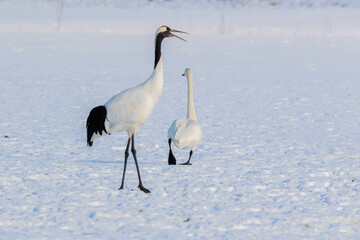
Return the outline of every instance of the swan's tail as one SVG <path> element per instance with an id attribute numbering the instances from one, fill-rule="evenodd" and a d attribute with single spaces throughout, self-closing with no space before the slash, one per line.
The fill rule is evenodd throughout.
<path id="1" fill-rule="evenodd" d="M 95 138 L 102 136 L 103 132 L 108 133 L 106 130 L 105 126 L 105 122 L 107 113 L 105 106 L 100 106 L 93 108 L 90 112 L 89 116 L 88 116 L 86 125 L 87 129 L 87 145 L 91 147 Z"/>

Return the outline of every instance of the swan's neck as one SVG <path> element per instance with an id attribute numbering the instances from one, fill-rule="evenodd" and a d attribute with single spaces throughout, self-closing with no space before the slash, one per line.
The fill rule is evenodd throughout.
<path id="1" fill-rule="evenodd" d="M 189 118 L 196 121 L 197 120 L 194 107 L 193 94 L 193 84 L 192 75 L 190 75 L 187 80 L 188 80 L 188 96 L 187 109 L 187 118 Z"/>

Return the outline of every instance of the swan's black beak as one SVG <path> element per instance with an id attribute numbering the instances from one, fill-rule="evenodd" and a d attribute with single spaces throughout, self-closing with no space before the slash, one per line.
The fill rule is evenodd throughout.
<path id="1" fill-rule="evenodd" d="M 173 32 L 180 33 L 189 34 L 186 32 L 173 29 L 170 29 L 170 36 L 178 38 L 184 41 L 186 41 L 186 40 L 172 33 L 175 33 Z"/>

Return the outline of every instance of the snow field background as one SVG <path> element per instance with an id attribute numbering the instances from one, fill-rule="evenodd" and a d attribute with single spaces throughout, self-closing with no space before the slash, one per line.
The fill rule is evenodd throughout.
<path id="1" fill-rule="evenodd" d="M 0 120 L 0 239 L 276 239 L 357 239 L 360 233 L 359 179 L 360 171 L 359 137 L 360 119 L 359 109 L 360 95 L 360 31 L 359 10 L 355 8 L 307 9 L 221 9 L 145 8 L 138 9 L 65 5 L 60 33 L 56 31 L 57 4 L 20 4 L 4 2 L 0 4 L 0 108 L 2 116 Z M 86 147 L 85 121 L 91 108 L 104 103 L 116 93 L 144 81 L 152 71 L 154 30 L 162 24 L 189 32 L 186 43 L 176 39 L 166 39 L 163 44 L 164 72 L 164 91 L 151 117 L 138 132 L 135 139 L 143 184 L 152 191 L 148 196 L 137 189 L 138 182 L 134 163 L 130 157 L 123 191 L 119 191 L 126 140 L 125 132 L 100 138 L 91 149 Z M 204 139 L 194 153 L 192 166 L 167 166 L 167 130 L 173 120 L 186 115 L 186 80 L 181 75 L 187 66 L 194 71 L 194 97 L 197 116 L 203 127 Z M 187 161 L 188 152 L 173 150 L 179 162 Z"/>

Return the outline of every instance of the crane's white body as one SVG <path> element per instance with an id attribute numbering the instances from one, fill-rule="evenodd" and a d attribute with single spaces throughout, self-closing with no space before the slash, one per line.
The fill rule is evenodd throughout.
<path id="1" fill-rule="evenodd" d="M 108 114 L 105 122 L 105 126 L 108 133 L 115 132 L 126 131 L 130 137 L 135 134 L 139 127 L 144 124 L 151 114 L 161 95 L 163 88 L 163 67 L 162 60 L 161 58 L 150 77 L 143 83 L 135 87 L 126 90 L 114 96 L 107 102 L 105 104 Z"/>
<path id="2" fill-rule="evenodd" d="M 183 150 L 194 150 L 194 149 L 202 139 L 202 132 L 201 125 L 197 121 L 194 107 L 193 94 L 193 85 L 192 72 L 190 69 L 186 69 L 185 74 L 187 78 L 188 85 L 187 108 L 187 118 L 178 119 L 174 121 L 168 130 L 168 139 L 171 139 L 174 144 L 178 149 Z"/>
<path id="3" fill-rule="evenodd" d="M 114 96 L 105 103 L 105 107 L 107 110 L 107 116 L 104 125 L 107 133 L 126 131 L 129 138 L 136 133 L 140 126 L 143 125 L 150 116 L 160 97 L 163 89 L 163 69 L 162 58 L 160 58 L 159 62 L 150 77 L 146 81 L 139 85 L 125 90 Z M 101 136 L 99 133 L 94 133 L 91 139 L 91 142 L 104 135 L 104 131 Z"/>

